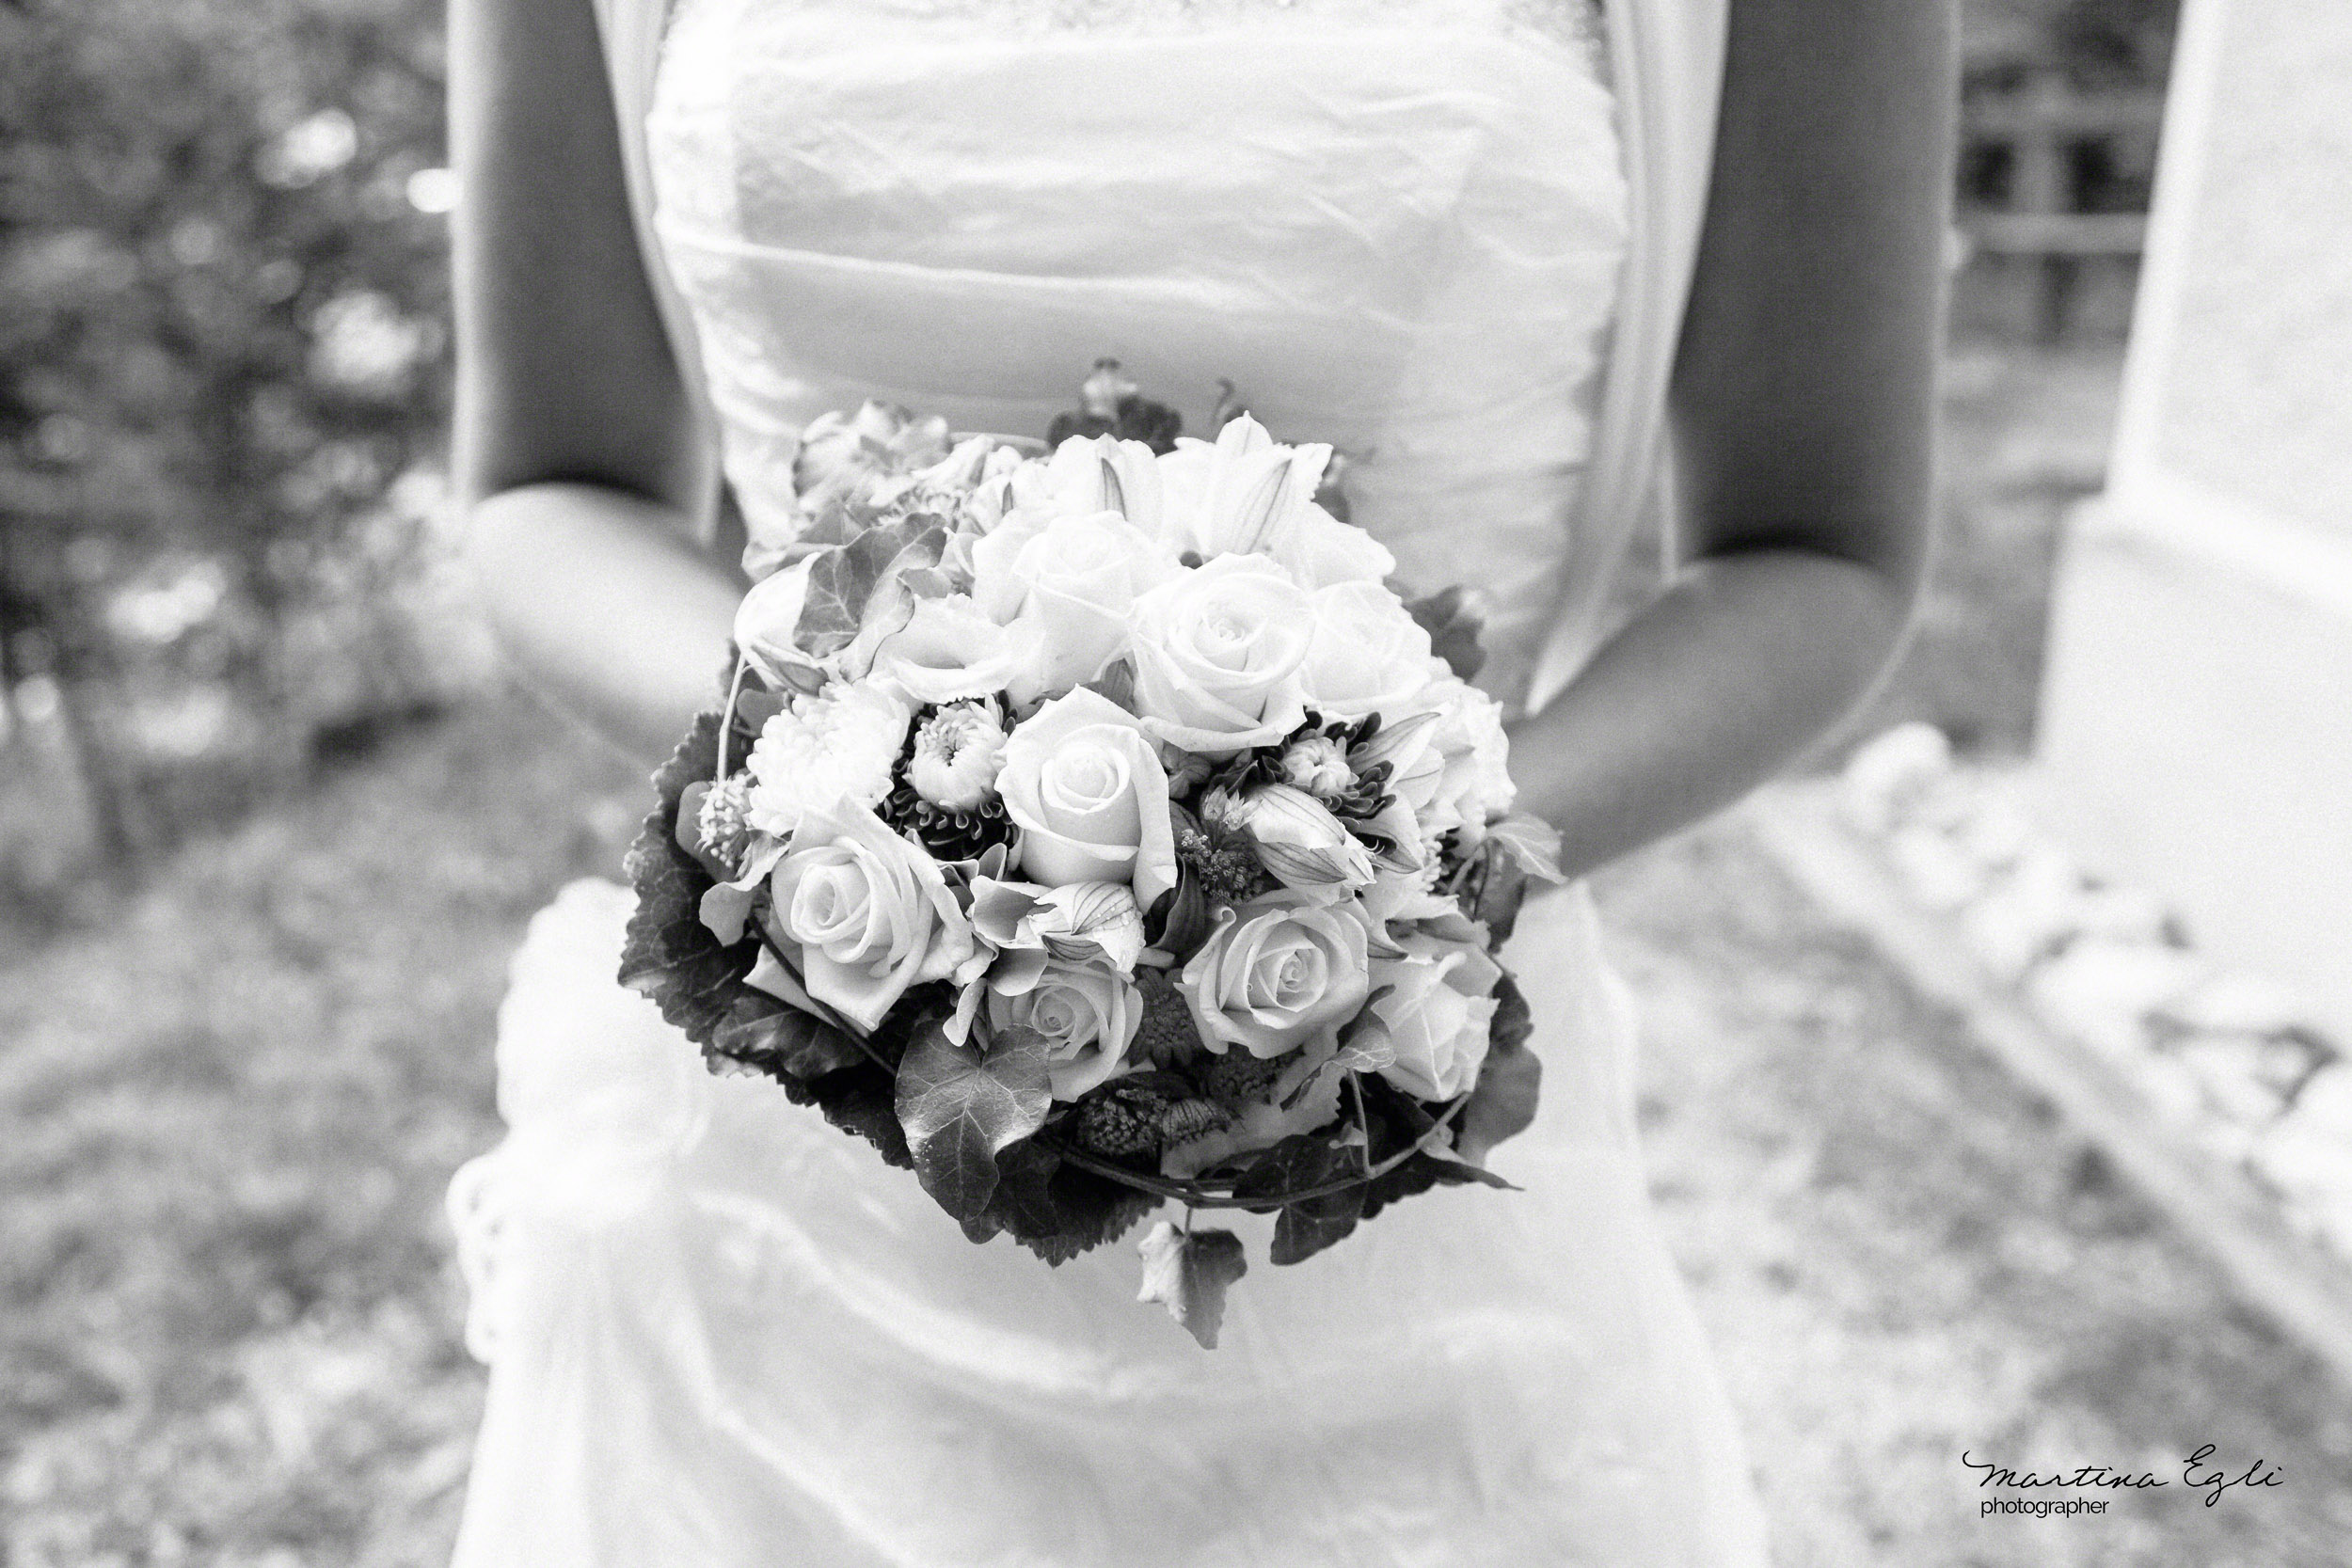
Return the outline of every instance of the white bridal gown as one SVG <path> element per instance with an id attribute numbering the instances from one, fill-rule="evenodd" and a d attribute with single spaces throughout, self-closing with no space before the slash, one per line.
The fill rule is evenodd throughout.
<path id="1" fill-rule="evenodd" d="M 1744 1459 L 1696 1322 L 1652 1224 L 1633 1128 L 1632 1015 L 1580 889 L 1530 905 L 1508 954 L 1533 1004 L 1546 1081 L 1540 1119 L 1491 1161 L 1524 1191 L 1444 1190 L 1402 1204 L 1302 1266 L 1266 1263 L 1267 1222 L 1239 1217 L 1252 1257 L 1214 1354 L 1136 1296 L 1134 1236 L 1052 1271 L 1006 1238 L 975 1247 L 906 1174 L 764 1084 L 707 1077 L 692 1047 L 613 980 L 626 891 L 579 883 L 532 923 L 500 1023 L 500 1106 L 512 1130 L 452 1191 L 490 1390 L 456 1559 L 462 1568 L 1208 1568 L 1212 1565 L 1717 1568 L 1763 1560 Z M 1200 428 L 1225 377 L 1276 433 L 1348 451 L 1354 515 L 1391 546 L 1409 582 L 1476 584 L 1491 605 L 1489 689 L 1519 704 L 1561 617 L 1581 614 L 1613 548 L 1585 526 L 1628 477 L 1593 464 L 1611 348 L 1661 331 L 1618 310 L 1672 264 L 1626 259 L 1672 199 L 1629 199 L 1623 144 L 1639 130 L 1572 0 L 685 0 L 669 23 L 640 144 L 661 266 L 686 308 L 731 480 L 755 525 L 787 517 L 792 434 L 818 412 L 882 395 L 973 429 L 1040 433 L 1095 357 L 1111 354 Z M 647 24 L 625 0 L 608 43 Z"/>

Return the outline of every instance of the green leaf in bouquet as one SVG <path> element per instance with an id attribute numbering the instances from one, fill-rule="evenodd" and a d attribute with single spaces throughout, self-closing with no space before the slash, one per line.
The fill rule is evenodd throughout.
<path id="1" fill-rule="evenodd" d="M 678 847 L 691 858 L 714 882 L 731 876 L 731 871 L 705 841 L 700 821 L 705 802 L 714 786 L 708 780 L 690 784 L 680 796 L 674 821 L 674 837 Z"/>
<path id="2" fill-rule="evenodd" d="M 1397 1201 L 1425 1193 L 1437 1187 L 1477 1184 L 1513 1191 L 1520 1190 L 1504 1179 L 1482 1168 L 1424 1151 L 1416 1152 L 1377 1177 L 1365 1188 L 1361 1218 L 1368 1221 Z"/>
<path id="3" fill-rule="evenodd" d="M 755 738 L 770 718 L 782 711 L 787 703 L 789 693 L 747 686 L 738 696 L 735 705 L 735 721 L 739 730 Z"/>
<path id="4" fill-rule="evenodd" d="M 1015 1141 L 998 1153 L 996 1161 L 999 1181 L 991 1207 L 1016 1236 L 1057 1236 L 1065 1228 L 1066 1219 L 1053 1191 L 1054 1180 L 1064 1170 L 1061 1154 L 1046 1141 L 1034 1136 Z M 1059 1262 L 1062 1259 L 1049 1258 L 1048 1262 Z"/>
<path id="5" fill-rule="evenodd" d="M 1567 880 L 1560 863 L 1562 840 L 1558 830 L 1547 821 L 1531 814 L 1516 813 L 1486 828 L 1487 842 L 1497 846 L 1527 876 L 1555 885 Z"/>
<path id="6" fill-rule="evenodd" d="M 1025 1028 L 1005 1031 L 982 1050 L 975 1043 L 958 1044 L 948 1039 L 939 1022 L 926 1024 L 909 1043 L 898 1068 L 896 1109 L 924 1188 L 958 1221 L 973 1221 L 986 1211 L 999 1182 L 995 1155 L 1009 1145 L 1038 1131 L 1052 1107 L 1044 1037 Z"/>
<path id="7" fill-rule="evenodd" d="M 1486 927 L 1491 942 L 1498 946 L 1509 941 L 1526 895 L 1528 877 L 1516 861 L 1501 850 L 1488 846 L 1481 850 L 1483 860 L 1464 896 L 1465 912 Z"/>
<path id="8" fill-rule="evenodd" d="M 1466 589 L 1456 585 L 1418 599 L 1406 598 L 1406 610 L 1430 635 L 1432 651 L 1447 663 L 1456 676 L 1466 682 L 1473 678 L 1485 663 L 1486 654 L 1480 641 L 1484 628 L 1484 618 L 1475 608 Z"/>
<path id="9" fill-rule="evenodd" d="M 939 564 L 946 544 L 946 530 L 931 517 L 917 515 L 866 528 L 849 543 L 820 551 L 812 561 L 802 612 L 794 632 L 795 644 L 811 657 L 822 658 L 841 652 L 865 634 L 894 629 L 882 623 L 912 610 L 912 598 L 901 574 Z"/>
<path id="10" fill-rule="evenodd" d="M 1489 1047 L 1476 1084 L 1454 1126 L 1456 1148 L 1467 1162 L 1476 1164 L 1498 1144 L 1526 1130 L 1534 1121 L 1540 1095 L 1541 1062 L 1526 1042 L 1532 1031 L 1532 1014 L 1515 981 L 1506 974 L 1497 986 L 1498 1007 L 1489 1027 Z"/>
<path id="11" fill-rule="evenodd" d="M 828 1122 L 843 1132 L 866 1139 L 877 1148 L 886 1164 L 912 1170 L 915 1163 L 896 1109 L 896 1086 L 893 1077 L 868 1062 L 814 1082 L 809 1090 Z"/>
<path id="12" fill-rule="evenodd" d="M 1164 1220 L 1142 1242 L 1143 1279 L 1137 1301 L 1165 1303 L 1174 1319 L 1205 1349 L 1216 1348 L 1229 1288 L 1248 1272 L 1242 1242 L 1233 1232 L 1220 1229 L 1182 1229 Z"/>
<path id="13" fill-rule="evenodd" d="M 900 579 L 910 594 L 916 598 L 945 598 L 956 591 L 956 583 L 952 575 L 940 565 L 913 567 L 903 574 Z"/>
<path id="14" fill-rule="evenodd" d="M 1367 1122 L 1367 1134 L 1371 1157 L 1376 1165 L 1420 1144 L 1438 1125 L 1438 1118 L 1425 1104 L 1377 1075 L 1365 1075 L 1358 1080 Z"/>
<path id="15" fill-rule="evenodd" d="M 754 990 L 737 995 L 709 1045 L 714 1053 L 778 1078 L 788 1089 L 867 1060 L 866 1053 L 846 1033 L 824 1021 Z M 795 1092 L 793 1099 L 805 1101 L 806 1092 Z"/>
<path id="16" fill-rule="evenodd" d="M 709 1046 L 755 956 L 756 942 L 722 943 L 702 923 L 699 904 L 715 879 L 679 842 L 675 819 L 688 786 L 708 779 L 716 768 L 720 716 L 713 710 L 698 717 L 689 734 L 653 779 L 657 799 L 627 857 L 625 868 L 639 901 L 626 927 L 618 982 L 653 999 L 664 1019 L 700 1045 Z"/>
<path id="17" fill-rule="evenodd" d="M 1236 1181 L 1233 1194 L 1237 1198 L 1273 1197 L 1285 1193 L 1305 1192 L 1361 1175 L 1363 1152 L 1336 1142 L 1333 1129 L 1318 1133 L 1294 1134 L 1272 1147 Z M 1271 1260 L 1279 1266 L 1298 1262 L 1343 1239 L 1355 1228 L 1363 1211 L 1366 1187 L 1357 1182 L 1318 1196 L 1301 1198 L 1280 1205 L 1270 1253 Z"/>
<path id="18" fill-rule="evenodd" d="M 1113 660 L 1094 680 L 1084 683 L 1088 689 L 1095 691 L 1125 711 L 1132 713 L 1136 711 L 1134 665 L 1124 657 Z"/>
<path id="19" fill-rule="evenodd" d="M 1017 1242 L 1054 1267 L 1126 1234 L 1135 1224 L 1161 1204 L 1162 1198 L 1064 1163 L 1049 1139 L 1033 1136 L 1009 1145 L 997 1158 L 1000 1183 L 991 1209 Z"/>
<path id="20" fill-rule="evenodd" d="M 1416 1158 L 1429 1166 L 1438 1185 L 1481 1185 L 1505 1191 L 1524 1190 L 1506 1179 L 1479 1165 L 1432 1153 L 1425 1153 Z"/>
<path id="21" fill-rule="evenodd" d="M 1214 927 L 1213 911 L 1202 887 L 1200 873 L 1192 866 L 1180 861 L 1177 885 L 1162 895 L 1145 915 L 1147 940 L 1152 947 L 1170 956 L 1179 965 L 1190 958 L 1207 939 Z"/>

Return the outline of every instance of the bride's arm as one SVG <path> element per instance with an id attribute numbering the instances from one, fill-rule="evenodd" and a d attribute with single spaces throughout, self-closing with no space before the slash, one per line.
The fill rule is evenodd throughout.
<path id="1" fill-rule="evenodd" d="M 458 366 L 455 460 L 471 558 L 507 652 L 546 690 L 621 744 L 648 757 L 665 753 L 698 708 L 711 705 L 740 583 L 691 541 L 686 522 L 698 466 L 688 408 L 631 230 L 613 109 L 590 0 L 453 0 L 451 9 L 452 155 L 462 183 L 454 237 Z"/>
<path id="2" fill-rule="evenodd" d="M 1848 712 L 1889 664 L 1909 620 L 1925 553 L 1954 91 L 1950 0 L 1732 0 L 1730 49 L 1709 207 L 1673 386 L 1672 422 L 1680 463 L 1682 567 L 1664 593 L 1607 643 L 1564 694 L 1512 734 L 1522 802 L 1561 828 L 1571 870 L 1585 871 L 1730 802 L 1793 757 Z"/>

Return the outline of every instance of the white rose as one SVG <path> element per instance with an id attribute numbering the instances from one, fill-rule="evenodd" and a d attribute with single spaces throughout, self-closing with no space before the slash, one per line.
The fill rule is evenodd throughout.
<path id="1" fill-rule="evenodd" d="M 1327 717 L 1353 719 L 1402 709 L 1431 679 L 1432 649 L 1430 637 L 1391 592 L 1376 582 L 1349 581 L 1320 589 L 1312 597 L 1313 631 L 1301 673 L 1307 703 Z"/>
<path id="2" fill-rule="evenodd" d="M 1152 589 L 1136 601 L 1130 654 L 1136 669 L 1136 692 L 1146 726 L 1159 738 L 1186 751 L 1216 756 L 1279 740 L 1297 726 L 1304 716 L 1298 674 L 1312 629 L 1302 590 L 1281 566 L 1262 557 L 1227 555 Z"/>
<path id="3" fill-rule="evenodd" d="M 1493 992 L 1502 970 L 1483 947 L 1415 931 L 1396 941 L 1405 957 L 1373 959 L 1370 977 L 1375 994 L 1366 1009 L 1395 1053 L 1380 1074 L 1408 1094 L 1425 1101 L 1450 1101 L 1472 1088 L 1489 1045 L 1489 1028 L 1498 1005 Z"/>
<path id="4" fill-rule="evenodd" d="M 1317 902 L 1303 893 L 1282 890 L 1216 912 L 1216 925 L 1182 971 L 1182 990 L 1207 1049 L 1219 1054 L 1237 1045 L 1258 1058 L 1272 1058 L 1310 1045 L 1330 1047 L 1340 1026 L 1355 1016 L 1367 995 L 1371 927 L 1359 904 Z"/>
<path id="5" fill-rule="evenodd" d="M 771 937 L 797 965 L 808 993 L 869 1033 L 912 985 L 953 977 L 977 952 L 973 933 L 939 866 L 926 851 L 895 832 L 865 806 L 846 802 L 805 811 L 789 847 L 770 876 Z"/>
<path id="6" fill-rule="evenodd" d="M 1391 759 L 1391 793 L 1411 810 L 1422 833 L 1429 839 L 1458 828 L 1470 844 L 1479 841 L 1487 823 L 1509 811 L 1517 791 L 1508 772 L 1508 743 L 1500 705 L 1491 697 L 1449 673 L 1438 673 L 1401 712 L 1383 715 L 1394 724 L 1422 712 L 1436 715 L 1436 722 L 1422 726 Z"/>
<path id="7" fill-rule="evenodd" d="M 907 625 L 878 643 L 871 674 L 895 683 L 916 702 L 943 705 L 1003 692 L 1017 705 L 1032 701 L 1044 689 L 1047 651 L 1039 626 L 1025 621 L 1002 626 L 966 594 L 953 594 L 937 598 L 917 600 Z"/>
<path id="8" fill-rule="evenodd" d="M 1045 1038 L 1051 1091 L 1057 1100 L 1074 1101 L 1116 1074 L 1142 1022 L 1143 1003 L 1139 991 L 1126 977 L 1104 966 L 1052 961 L 1008 990 L 992 973 L 987 1008 L 993 1028 L 1021 1026 L 1035 1030 Z"/>
<path id="9" fill-rule="evenodd" d="M 1508 740 L 1499 703 L 1478 689 L 1465 686 L 1463 696 L 1438 728 L 1437 744 L 1443 757 L 1445 769 L 1438 792 L 1438 806 L 1455 817 L 1467 843 L 1480 842 L 1486 825 L 1509 812 L 1517 794 L 1508 768 Z"/>
<path id="10" fill-rule="evenodd" d="M 766 721 L 746 763 L 754 780 L 746 797 L 745 819 L 755 831 L 782 837 L 792 834 L 808 810 L 831 808 L 845 802 L 869 807 L 886 797 L 893 785 L 893 771 L 911 722 L 912 709 L 889 689 L 872 682 L 840 683 L 819 694 L 801 696 Z"/>
<path id="11" fill-rule="evenodd" d="M 1046 704 L 1010 733 L 996 784 L 1011 819 L 1022 829 L 1021 864 L 1030 877 L 1046 885 L 1111 880 L 1131 885 L 1137 903 L 1146 909 L 1175 884 L 1176 864 L 1167 776 L 1156 748 L 1136 717 L 1092 689 L 1081 688 Z"/>
<path id="12" fill-rule="evenodd" d="M 1094 678 L 1120 651 L 1126 639 L 1129 614 L 1136 596 L 1180 570 L 1152 539 L 1115 510 L 1100 510 L 1087 514 L 1015 514 L 973 546 L 974 601 L 999 623 L 1027 622 L 1036 626 L 1044 646 L 1043 690 L 1057 694 Z"/>

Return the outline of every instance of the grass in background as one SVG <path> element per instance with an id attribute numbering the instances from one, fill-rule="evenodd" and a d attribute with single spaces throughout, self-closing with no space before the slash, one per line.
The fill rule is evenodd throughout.
<path id="1" fill-rule="evenodd" d="M 509 699 L 410 740 L 296 803 L 190 850 L 105 920 L 0 961 L 0 1560 L 16 1568 L 141 1563 L 437 1563 L 447 1553 L 480 1375 L 455 1341 L 458 1306 L 439 1198 L 452 1168 L 495 1139 L 489 1042 L 506 959 L 528 916 L 568 877 L 616 866 L 643 779 L 532 704 Z"/>

